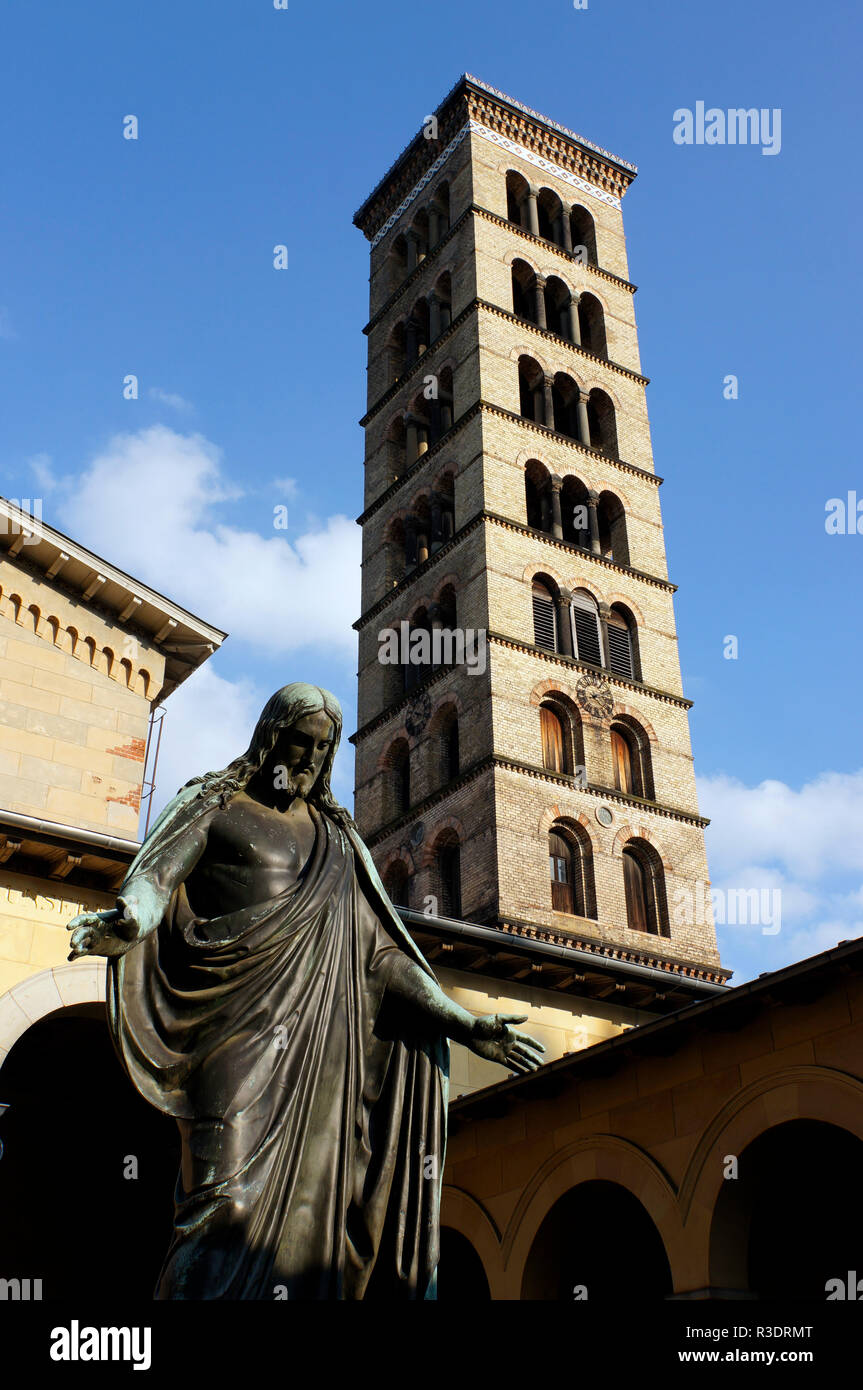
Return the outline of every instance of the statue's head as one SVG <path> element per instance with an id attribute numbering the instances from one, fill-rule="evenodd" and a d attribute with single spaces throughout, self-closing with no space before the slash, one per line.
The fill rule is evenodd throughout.
<path id="1" fill-rule="evenodd" d="M 305 798 L 319 799 L 314 793 L 329 794 L 331 772 L 342 729 L 342 711 L 338 699 L 328 690 L 301 682 L 294 682 L 277 691 L 266 704 L 257 723 L 246 757 L 253 769 L 280 779 L 279 785 Z"/>
<path id="2" fill-rule="evenodd" d="M 209 774 L 204 780 L 208 790 L 227 795 L 245 787 L 253 777 L 260 773 L 267 777 L 280 777 L 279 788 L 290 790 L 342 819 L 348 814 L 334 799 L 330 785 L 331 772 L 342 729 L 343 716 L 339 701 L 331 692 L 304 682 L 293 682 L 278 690 L 268 701 L 260 715 L 247 751 L 220 773 Z"/>

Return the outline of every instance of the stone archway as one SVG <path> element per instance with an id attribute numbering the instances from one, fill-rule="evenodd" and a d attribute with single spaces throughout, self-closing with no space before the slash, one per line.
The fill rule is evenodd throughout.
<path id="1" fill-rule="evenodd" d="M 171 1234 L 174 1190 L 179 1164 L 179 1137 L 175 1121 L 147 1105 L 124 1074 L 110 1039 L 104 1003 L 105 962 L 83 962 L 43 972 L 21 983 L 0 1000 L 0 1037 L 3 1047 L 0 1098 L 9 1108 L 2 1120 L 4 1152 L 0 1168 L 0 1228 L 3 1232 L 0 1277 L 41 1279 L 44 1301 L 64 1300 L 74 1291 L 106 1289 L 106 1278 L 132 1301 L 150 1301 Z"/>

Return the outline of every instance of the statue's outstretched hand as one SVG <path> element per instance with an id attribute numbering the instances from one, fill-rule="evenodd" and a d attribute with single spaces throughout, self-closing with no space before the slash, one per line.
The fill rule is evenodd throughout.
<path id="1" fill-rule="evenodd" d="M 527 1015 L 495 1015 L 484 1015 L 475 1020 L 473 1034 L 468 1045 L 474 1053 L 488 1060 L 499 1063 L 516 1072 L 525 1073 L 536 1070 L 542 1063 L 543 1045 L 528 1034 L 510 1025 L 526 1022 Z"/>
<path id="2" fill-rule="evenodd" d="M 86 912 L 78 915 L 67 924 L 67 929 L 72 931 L 70 961 L 89 955 L 99 955 L 109 957 L 120 956 L 129 950 L 136 942 L 138 935 L 138 924 L 128 905 L 119 900 L 121 907 L 103 912 Z"/>

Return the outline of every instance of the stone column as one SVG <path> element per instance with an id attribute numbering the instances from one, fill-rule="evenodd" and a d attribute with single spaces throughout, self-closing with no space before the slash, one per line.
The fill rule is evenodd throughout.
<path id="1" fill-rule="evenodd" d="M 608 619 L 611 613 L 611 609 L 609 605 L 602 603 L 598 604 L 599 619 L 601 632 L 602 654 L 602 663 L 603 667 L 608 667 L 608 662 L 609 642 L 608 641 Z"/>
<path id="2" fill-rule="evenodd" d="M 441 333 L 445 332 L 451 325 L 452 315 L 451 304 L 444 301 L 440 301 L 440 311 Z"/>
<path id="3" fill-rule="evenodd" d="M 440 238 L 440 222 L 438 209 L 433 206 L 429 208 L 428 216 L 429 218 L 429 246 L 430 250 L 436 246 Z"/>
<path id="4" fill-rule="evenodd" d="M 568 254 L 572 254 L 573 248 L 570 210 L 564 206 L 562 221 L 563 241 L 563 248 Z"/>
<path id="5" fill-rule="evenodd" d="M 405 331 L 405 343 L 406 365 L 409 366 L 416 362 L 418 355 L 419 326 L 415 319 L 412 317 L 407 320 Z"/>
<path id="6" fill-rule="evenodd" d="M 573 657 L 571 621 L 570 616 L 571 592 L 567 589 L 561 588 L 555 600 L 557 610 L 559 651 L 564 655 Z"/>
<path id="7" fill-rule="evenodd" d="M 535 321 L 538 327 L 546 330 L 547 324 L 544 290 L 545 290 L 545 279 L 538 274 L 535 278 L 533 288 Z"/>
<path id="8" fill-rule="evenodd" d="M 563 535 L 561 500 L 561 494 L 562 480 L 560 476 L 555 474 L 550 476 L 550 491 L 552 534 L 555 538 L 562 539 Z"/>
<path id="9" fill-rule="evenodd" d="M 430 546 L 432 555 L 440 548 L 443 542 L 441 495 L 433 490 L 430 495 L 430 507 L 431 527 Z"/>
<path id="10" fill-rule="evenodd" d="M 440 421 L 441 434 L 445 433 L 452 428 L 453 422 L 453 403 L 451 398 L 444 396 L 439 399 Z"/>
<path id="11" fill-rule="evenodd" d="M 599 495 L 594 491 L 588 491 L 588 515 L 591 551 L 596 554 L 600 553 L 600 545 L 598 515 L 598 505 Z"/>
<path id="12" fill-rule="evenodd" d="M 440 335 L 441 331 L 441 304 L 436 294 L 432 293 L 428 297 L 429 311 L 429 321 L 430 325 L 429 332 L 430 342 L 433 343 Z"/>
<path id="13" fill-rule="evenodd" d="M 581 337 L 579 316 L 578 313 L 579 295 L 572 293 L 568 309 L 568 321 L 569 334 L 571 341 L 576 345 L 581 346 Z"/>
<path id="14" fill-rule="evenodd" d="M 553 378 L 545 376 L 543 380 L 544 398 L 544 423 L 550 429 L 554 429 L 553 381 Z"/>
<path id="15" fill-rule="evenodd" d="M 578 438 L 583 445 L 590 446 L 590 431 L 587 407 L 588 393 L 579 388 L 577 400 Z"/>
<path id="16" fill-rule="evenodd" d="M 414 415 L 408 415 L 406 421 L 407 457 L 407 466 L 410 467 L 428 448 L 428 434 L 426 421 Z"/>
<path id="17" fill-rule="evenodd" d="M 410 514 L 405 521 L 405 559 L 406 569 L 410 570 L 417 565 L 417 518 Z"/>
<path id="18" fill-rule="evenodd" d="M 537 190 L 531 186 L 525 200 L 527 211 L 527 230 L 535 236 L 539 237 L 539 226 L 537 196 Z"/>
<path id="19" fill-rule="evenodd" d="M 413 229 L 409 229 L 406 233 L 407 255 L 407 273 L 409 274 L 416 269 L 419 259 L 419 245 L 417 233 Z"/>

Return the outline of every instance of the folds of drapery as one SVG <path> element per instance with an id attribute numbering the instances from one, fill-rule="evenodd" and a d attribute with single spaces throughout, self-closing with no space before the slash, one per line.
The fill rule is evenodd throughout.
<path id="1" fill-rule="evenodd" d="M 393 1005 L 386 993 L 388 967 L 403 950 L 429 969 L 396 915 L 359 838 L 313 807 L 317 835 L 311 859 L 296 885 L 279 897 L 215 919 L 196 919 L 176 875 L 183 839 L 215 811 L 200 788 L 168 806 L 138 856 L 120 893 L 162 895 L 165 911 L 159 928 L 110 966 L 109 1013 L 115 1044 L 136 1087 L 152 1104 L 178 1118 L 184 1163 L 178 1180 L 174 1237 L 156 1293 L 160 1298 L 427 1298 L 434 1288 L 440 1184 L 445 1150 L 447 1043 Z"/>

